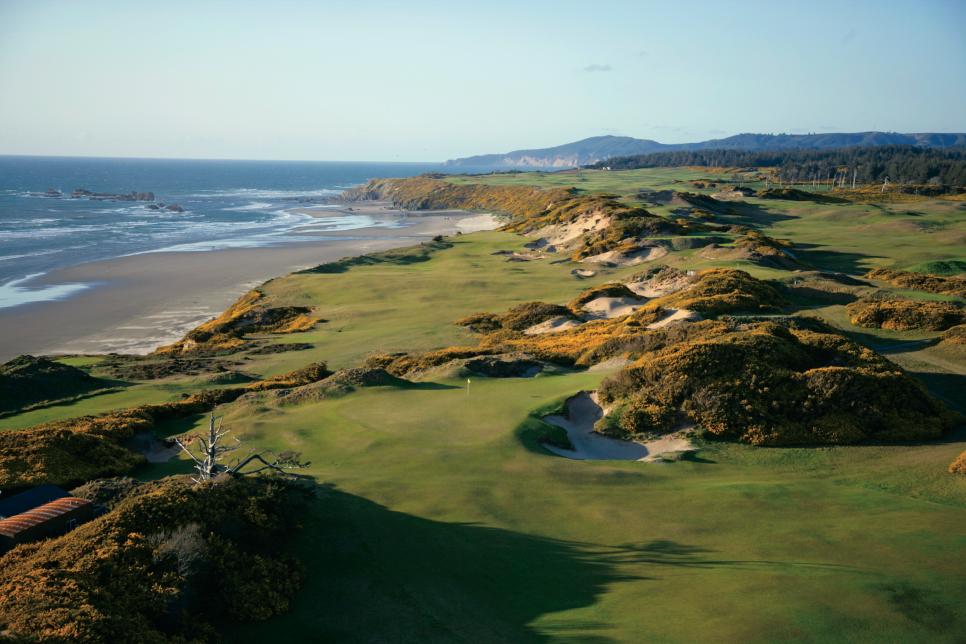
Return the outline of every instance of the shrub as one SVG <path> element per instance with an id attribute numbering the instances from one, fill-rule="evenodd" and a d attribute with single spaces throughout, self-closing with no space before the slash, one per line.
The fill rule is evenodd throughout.
<path id="1" fill-rule="evenodd" d="M 927 274 L 889 269 L 876 269 L 866 273 L 865 278 L 884 281 L 901 288 L 920 290 L 940 294 L 946 294 L 966 298 L 966 277 L 960 276 L 947 276 Z"/>
<path id="2" fill-rule="evenodd" d="M 302 579 L 297 564 L 281 552 L 298 523 L 310 490 L 293 482 L 268 478 L 236 479 L 225 477 L 196 486 L 186 477 L 174 477 L 144 484 L 105 515 L 58 538 L 19 546 L 5 555 L 0 566 L 0 631 L 16 641 L 128 641 L 132 642 L 215 641 L 215 626 L 224 621 L 262 620 L 286 610 Z"/>
<path id="3" fill-rule="evenodd" d="M 884 440 L 934 439 L 953 423 L 953 416 L 897 366 L 815 321 L 789 321 L 778 323 L 705 322 L 692 324 L 689 336 L 648 352 L 619 374 L 606 380 L 600 388 L 601 401 L 616 406 L 618 417 L 606 423 L 606 431 L 626 435 L 673 431 L 680 414 L 701 426 L 712 435 L 762 445 L 819 444 L 849 444 L 871 439 Z"/>
<path id="4" fill-rule="evenodd" d="M 938 302 L 903 300 L 875 299 L 858 301 L 848 305 L 847 310 L 852 324 L 869 328 L 880 328 L 894 330 L 916 330 L 941 331 L 966 322 L 966 314 L 960 306 L 950 302 Z"/>
<path id="5" fill-rule="evenodd" d="M 948 470 L 951 473 L 966 476 L 966 451 L 964 451 L 949 465 Z"/>

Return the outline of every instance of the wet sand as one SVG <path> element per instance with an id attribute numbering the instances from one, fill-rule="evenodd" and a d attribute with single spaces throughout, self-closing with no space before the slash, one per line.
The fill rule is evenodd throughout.
<path id="1" fill-rule="evenodd" d="M 0 362 L 21 354 L 106 353 L 147 353 L 158 346 L 178 339 L 194 326 L 219 314 L 245 291 L 273 277 L 346 257 L 416 244 L 438 235 L 494 228 L 497 223 L 494 217 L 456 211 L 412 214 L 388 209 L 384 203 L 351 204 L 343 209 L 304 209 L 306 213 L 322 217 L 363 214 L 372 216 L 382 225 L 347 231 L 291 231 L 300 238 L 318 236 L 320 241 L 298 241 L 271 247 L 226 249 L 202 252 L 155 252 L 90 263 L 53 271 L 23 285 L 33 287 L 84 283 L 93 285 L 64 300 L 32 303 L 0 310 Z"/>

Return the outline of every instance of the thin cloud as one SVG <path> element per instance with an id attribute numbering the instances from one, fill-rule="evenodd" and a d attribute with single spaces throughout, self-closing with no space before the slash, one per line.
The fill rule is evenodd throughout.
<path id="1" fill-rule="evenodd" d="M 583 68 L 584 72 L 592 73 L 601 72 L 608 72 L 612 71 L 612 67 L 608 64 L 590 64 Z"/>

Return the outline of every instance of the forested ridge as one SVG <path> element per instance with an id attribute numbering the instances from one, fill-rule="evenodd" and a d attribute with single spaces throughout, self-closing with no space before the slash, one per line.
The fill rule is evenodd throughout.
<path id="1" fill-rule="evenodd" d="M 614 170 L 656 167 L 698 166 L 717 167 L 749 167 L 776 168 L 778 178 L 791 182 L 810 182 L 827 183 L 836 179 L 850 185 L 854 176 L 856 183 L 875 183 L 932 184 L 946 186 L 966 186 L 966 145 L 942 149 L 907 146 L 879 146 L 875 147 L 848 147 L 825 150 L 777 150 L 763 151 L 717 150 L 674 151 L 613 158 L 590 166 L 594 168 L 610 168 Z"/>

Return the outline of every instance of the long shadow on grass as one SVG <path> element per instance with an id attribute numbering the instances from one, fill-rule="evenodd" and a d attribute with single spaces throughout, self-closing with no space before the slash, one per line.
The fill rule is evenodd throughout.
<path id="1" fill-rule="evenodd" d="M 880 256 L 829 250 L 822 248 L 817 244 L 802 243 L 796 242 L 794 252 L 796 258 L 806 265 L 828 270 L 854 275 L 862 274 L 866 271 L 863 262 Z"/>
<path id="2" fill-rule="evenodd" d="M 600 545 L 558 540 L 474 524 L 441 522 L 393 511 L 366 499 L 331 488 L 321 488 L 319 499 L 307 514 L 297 554 L 306 566 L 306 582 L 290 612 L 265 624 L 245 628 L 245 641 L 431 642 L 511 642 L 577 641 L 601 644 L 613 641 L 603 633 L 611 625 L 594 619 L 555 624 L 554 613 L 593 606 L 610 585 L 626 581 L 659 580 L 674 569 L 819 567 L 840 572 L 850 568 L 802 562 L 737 561 L 713 558 L 707 549 L 668 540 L 653 540 L 638 544 Z"/>

